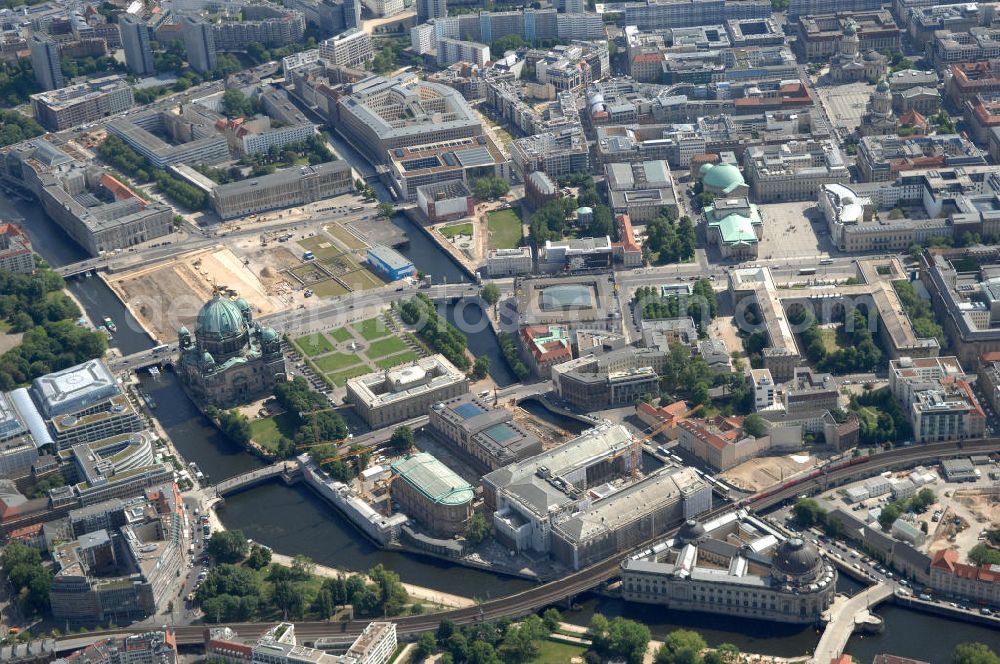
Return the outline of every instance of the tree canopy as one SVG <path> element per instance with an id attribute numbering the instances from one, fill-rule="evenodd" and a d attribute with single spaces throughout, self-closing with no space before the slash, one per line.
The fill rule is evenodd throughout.
<path id="1" fill-rule="evenodd" d="M 207 551 L 216 560 L 223 563 L 235 563 L 243 560 L 249 552 L 249 545 L 247 539 L 241 530 L 225 530 L 214 532 L 207 543 Z"/>

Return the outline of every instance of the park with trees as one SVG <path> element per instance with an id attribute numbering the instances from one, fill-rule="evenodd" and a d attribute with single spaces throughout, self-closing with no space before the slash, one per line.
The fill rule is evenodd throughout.
<path id="1" fill-rule="evenodd" d="M 65 284 L 60 276 L 46 267 L 39 267 L 34 274 L 26 275 L 0 270 L 0 320 L 10 332 L 22 333 L 20 344 L 0 355 L 0 390 L 9 390 L 45 374 L 60 370 L 103 355 L 107 348 L 107 338 L 103 334 L 75 324 L 82 313 L 75 302 L 63 292 Z"/>

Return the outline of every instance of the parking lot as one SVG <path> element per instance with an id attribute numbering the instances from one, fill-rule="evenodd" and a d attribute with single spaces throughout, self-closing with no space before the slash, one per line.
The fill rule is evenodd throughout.
<path id="1" fill-rule="evenodd" d="M 777 258 L 828 258 L 834 248 L 828 234 L 826 225 L 822 220 L 822 215 L 815 202 L 804 201 L 775 204 L 763 204 L 759 206 L 764 220 L 764 234 L 759 248 L 758 257 L 762 259 Z"/>
<path id="2" fill-rule="evenodd" d="M 832 123 L 837 127 L 853 131 L 861 124 L 861 119 L 874 88 L 866 82 L 860 82 L 827 87 L 817 87 L 820 99 Z"/>

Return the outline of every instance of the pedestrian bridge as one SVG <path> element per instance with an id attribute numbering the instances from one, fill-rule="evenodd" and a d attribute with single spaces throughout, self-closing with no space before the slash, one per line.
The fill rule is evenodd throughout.
<path id="1" fill-rule="evenodd" d="M 812 660 L 813 664 L 828 664 L 841 656 L 851 635 L 856 631 L 861 631 L 882 623 L 869 613 L 869 609 L 882 602 L 893 594 L 892 584 L 883 581 L 845 600 L 840 596 L 828 610 L 829 620 L 817 646 Z"/>

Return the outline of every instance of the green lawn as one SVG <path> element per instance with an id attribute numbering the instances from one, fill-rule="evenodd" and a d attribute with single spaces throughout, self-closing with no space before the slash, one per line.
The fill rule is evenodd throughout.
<path id="1" fill-rule="evenodd" d="M 315 359 L 313 363 L 324 373 L 328 373 L 335 372 L 358 363 L 361 361 L 358 356 L 341 353 L 333 353 Z"/>
<path id="2" fill-rule="evenodd" d="M 356 331 L 367 341 L 373 341 L 391 334 L 391 330 L 387 326 L 385 322 L 380 318 L 372 318 L 356 323 L 350 325 Z"/>
<path id="3" fill-rule="evenodd" d="M 319 297 L 333 297 L 346 294 L 348 291 L 343 285 L 332 279 L 331 279 L 308 286 L 314 291 L 315 295 Z"/>
<path id="4" fill-rule="evenodd" d="M 389 355 L 407 350 L 407 346 L 402 340 L 395 336 L 371 343 L 365 354 L 370 359 L 378 359 Z"/>
<path id="5" fill-rule="evenodd" d="M 575 657 L 582 657 L 586 649 L 582 646 L 578 646 L 547 640 L 542 640 L 539 644 L 539 656 L 531 661 L 531 664 L 568 664 Z"/>
<path id="6" fill-rule="evenodd" d="M 367 269 L 358 267 L 360 268 L 346 274 L 341 275 L 341 279 L 351 287 L 355 291 L 366 290 L 383 286 L 385 282 Z"/>
<path id="7" fill-rule="evenodd" d="M 330 238 L 322 234 L 297 241 L 305 249 L 313 252 L 316 259 L 321 260 L 330 258 L 342 254 L 343 250 L 333 244 Z"/>
<path id="8" fill-rule="evenodd" d="M 353 337 L 349 330 L 343 327 L 332 330 L 329 335 L 339 343 L 350 341 Z"/>
<path id="9" fill-rule="evenodd" d="M 311 357 L 335 350 L 333 346 L 325 336 L 319 333 L 315 333 L 296 338 L 294 341 L 295 346 L 303 353 Z"/>
<path id="10" fill-rule="evenodd" d="M 363 249 L 367 246 L 360 240 L 346 229 L 339 225 L 335 224 L 331 224 L 323 228 L 331 235 L 350 249 L 357 250 Z"/>
<path id="11" fill-rule="evenodd" d="M 491 211 L 488 215 L 488 226 L 490 235 L 488 244 L 490 249 L 513 248 L 518 247 L 522 238 L 522 223 L 517 213 L 512 209 Z"/>
<path id="12" fill-rule="evenodd" d="M 409 363 L 417 360 L 418 356 L 414 351 L 408 351 L 377 360 L 375 362 L 376 366 L 381 369 L 388 369 L 403 364 Z"/>
<path id="13" fill-rule="evenodd" d="M 283 436 L 290 439 L 294 437 L 294 418 L 289 412 L 252 421 L 251 425 L 252 437 L 260 445 L 270 450 L 276 450 L 279 439 Z"/>
<path id="14" fill-rule="evenodd" d="M 450 239 L 459 235 L 471 236 L 473 232 L 473 227 L 472 223 L 462 223 L 442 227 L 439 229 L 442 235 Z"/>
<path id="15" fill-rule="evenodd" d="M 371 369 L 365 365 L 360 365 L 335 374 L 327 374 L 328 379 L 338 386 L 342 386 L 351 378 L 369 373 L 373 373 Z"/>

